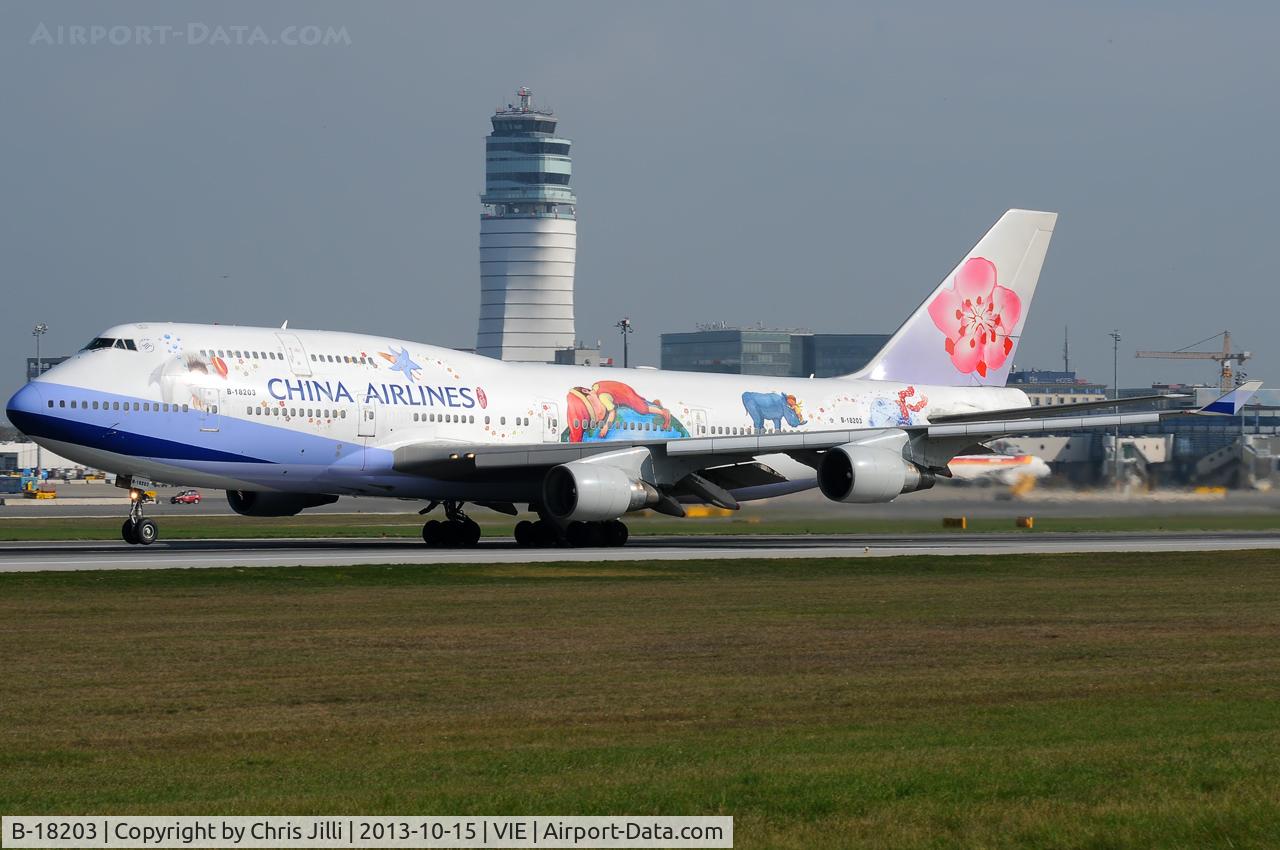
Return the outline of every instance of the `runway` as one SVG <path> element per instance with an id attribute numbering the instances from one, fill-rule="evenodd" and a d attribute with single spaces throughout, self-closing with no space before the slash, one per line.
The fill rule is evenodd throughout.
<path id="1" fill-rule="evenodd" d="M 1085 533 L 1031 533 L 936 534 L 911 537 L 883 535 L 745 536 L 718 535 L 633 537 L 625 548 L 525 549 L 506 541 L 482 541 L 475 549 L 432 549 L 417 541 L 345 539 L 161 541 L 150 547 L 136 547 L 121 543 L 102 542 L 0 543 L 0 572 L 237 567 L 338 566 L 369 564 L 426 565 L 459 563 L 520 564 L 539 562 L 642 562 L 739 558 L 855 558 L 913 555 L 1001 555 L 1043 553 L 1155 552 L 1216 551 L 1280 548 L 1280 532 Z"/>

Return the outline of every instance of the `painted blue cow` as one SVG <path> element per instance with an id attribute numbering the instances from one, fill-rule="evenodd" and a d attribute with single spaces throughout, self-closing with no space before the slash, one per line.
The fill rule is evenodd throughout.
<path id="1" fill-rule="evenodd" d="M 762 429 L 765 421 L 772 421 L 775 430 L 780 429 L 784 420 L 793 427 L 805 424 L 802 406 L 795 396 L 785 393 L 766 393 L 744 392 L 741 397 L 746 411 L 751 418 L 755 429 Z"/>

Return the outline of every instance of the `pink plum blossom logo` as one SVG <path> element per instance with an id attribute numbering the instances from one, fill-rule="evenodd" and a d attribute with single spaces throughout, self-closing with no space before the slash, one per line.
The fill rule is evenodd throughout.
<path id="1" fill-rule="evenodd" d="M 955 274 L 952 287 L 941 291 L 928 307 L 929 316 L 946 337 L 945 348 L 957 370 L 963 373 L 976 372 L 985 378 L 990 370 L 999 369 L 1013 350 L 1014 344 L 1010 337 L 1021 316 L 1021 300 L 1014 291 L 998 284 L 996 266 L 990 261 L 980 256 L 967 260 Z"/>

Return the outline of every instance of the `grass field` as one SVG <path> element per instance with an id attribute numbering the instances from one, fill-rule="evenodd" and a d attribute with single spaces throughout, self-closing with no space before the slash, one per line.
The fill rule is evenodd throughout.
<path id="1" fill-rule="evenodd" d="M 692 563 L 0 574 L 0 647 L 5 682 L 0 707 L 0 810 L 5 813 L 732 814 L 739 847 L 1034 847 L 1039 848 L 1274 847 L 1280 834 L 1280 561 L 1274 552 L 1241 553 Z"/>
<path id="2" fill-rule="evenodd" d="M 415 513 L 397 514 L 315 514 L 281 518 L 255 518 L 221 515 L 157 516 L 163 540 L 218 538 L 367 538 L 390 537 L 418 538 L 424 519 Z M 924 534 L 945 532 L 940 519 L 877 519 L 829 517 L 775 516 L 757 514 L 675 519 L 648 513 L 626 518 L 632 534 Z M 1249 514 L 1227 514 L 1090 517 L 1038 517 L 1031 532 L 1182 531 L 1205 530 L 1280 530 L 1280 512 Z M 109 519 L 86 517 L 5 517 L 0 520 L 0 541 L 119 540 L 122 517 Z M 473 513 L 487 537 L 510 537 L 515 519 L 479 510 Z M 1013 516 L 1031 511 L 1011 508 L 1007 518 L 970 518 L 968 532 L 1015 531 Z"/>

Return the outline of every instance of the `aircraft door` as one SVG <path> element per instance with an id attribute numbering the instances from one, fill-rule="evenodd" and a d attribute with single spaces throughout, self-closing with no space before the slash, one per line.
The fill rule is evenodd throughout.
<path id="1" fill-rule="evenodd" d="M 376 399 L 371 397 L 366 401 L 360 403 L 358 407 L 358 424 L 357 437 L 377 437 L 377 420 L 378 412 Z"/>
<path id="2" fill-rule="evenodd" d="M 707 424 L 708 418 L 706 410 L 700 409 L 690 409 L 690 421 L 687 426 L 692 437 L 706 436 L 708 432 Z"/>
<path id="3" fill-rule="evenodd" d="M 542 441 L 547 443 L 560 442 L 563 423 L 559 422 L 559 409 L 556 403 L 549 401 L 541 401 L 542 427 Z"/>
<path id="4" fill-rule="evenodd" d="M 312 375 L 307 354 L 300 340 L 295 334 L 287 333 L 277 333 L 276 335 L 282 346 L 291 369 L 296 376 L 303 377 L 308 377 Z"/>
<path id="5" fill-rule="evenodd" d="M 199 388 L 198 392 L 201 405 L 199 422 L 201 432 L 216 432 L 220 430 L 220 410 L 220 391 L 215 388 Z"/>

